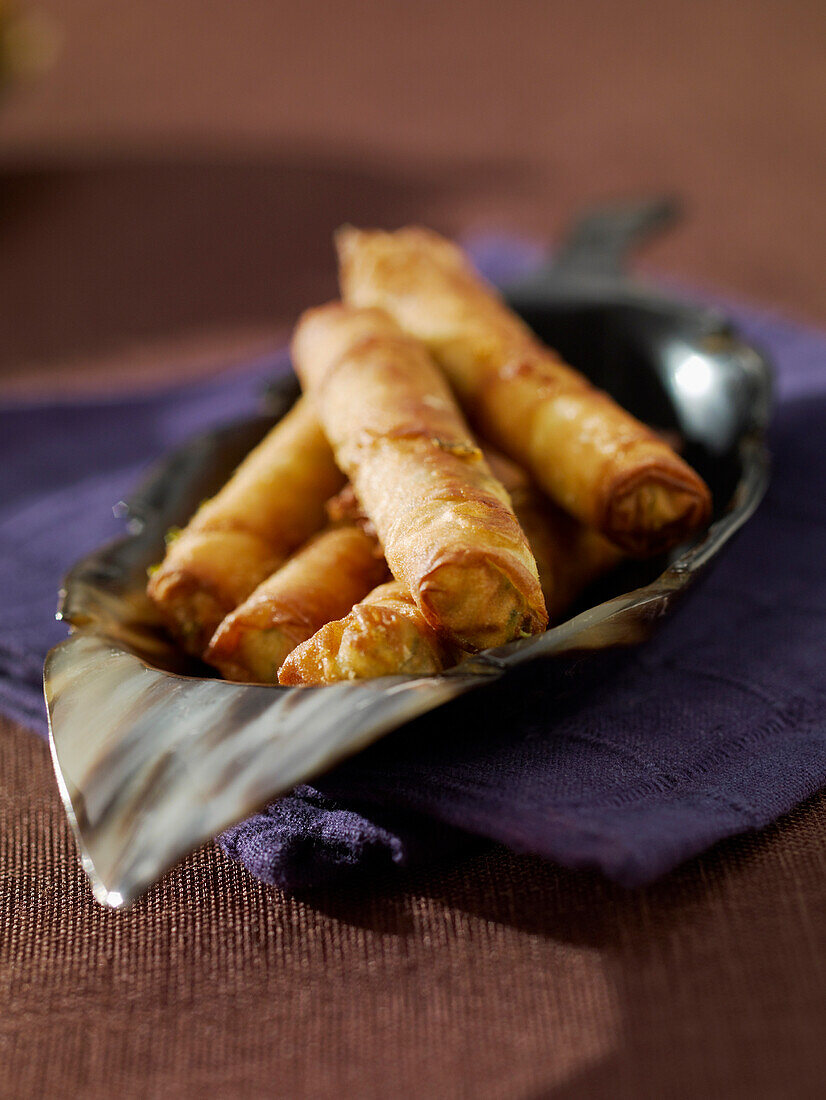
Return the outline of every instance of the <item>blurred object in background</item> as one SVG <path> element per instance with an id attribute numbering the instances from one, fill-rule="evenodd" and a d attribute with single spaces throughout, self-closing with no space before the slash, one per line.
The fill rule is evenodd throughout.
<path id="1" fill-rule="evenodd" d="M 10 0 L 0 0 L 0 92 L 4 93 L 16 81 L 34 77 L 48 69 L 57 55 L 60 45 L 59 28 L 52 18 L 41 12 Z"/>
<path id="2" fill-rule="evenodd" d="M 25 0 L 0 0 L 0 7 L 31 28 L 11 53 L 41 66 L 37 78 L 16 80 L 0 100 L 0 384 L 24 384 L 34 364 L 75 378 L 91 361 L 172 338 L 212 345 L 278 339 L 301 307 L 335 293 L 330 232 L 341 220 L 389 227 L 418 220 L 452 236 L 494 231 L 545 243 L 555 239 L 574 211 L 611 199 L 662 192 L 684 197 L 687 220 L 646 250 L 641 267 L 772 303 L 811 320 L 826 321 L 826 291 L 815 241 L 826 239 L 826 206 L 819 200 L 826 171 L 826 7 L 823 0 L 693 0 L 578 0 L 420 0 L 416 3 L 249 0 Z"/>
<path id="3" fill-rule="evenodd" d="M 136 151 L 133 156 L 64 154 L 36 163 L 5 163 L 0 176 L 0 377 L 21 364 L 104 356 L 127 345 L 185 335 L 202 343 L 233 327 L 248 353 L 263 339 L 283 339 L 283 330 L 305 306 L 337 293 L 332 231 L 344 222 L 392 227 L 418 220 L 450 233 L 461 228 L 453 212 L 465 201 L 487 195 L 489 201 L 514 202 L 537 177 L 529 165 L 485 158 L 397 163 L 377 155 L 285 144 L 241 155 L 183 150 Z"/>

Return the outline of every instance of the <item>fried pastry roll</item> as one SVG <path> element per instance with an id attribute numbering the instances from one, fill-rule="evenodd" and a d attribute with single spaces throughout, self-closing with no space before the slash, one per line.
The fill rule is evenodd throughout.
<path id="1" fill-rule="evenodd" d="M 545 346 L 474 271 L 460 249 L 432 231 L 411 227 L 391 233 L 343 228 L 336 236 L 343 299 L 356 307 L 383 307 L 406 331 L 422 340 L 447 375 L 473 425 L 501 451 L 521 464 L 560 506 L 634 555 L 647 556 L 673 546 L 708 521 L 711 504 L 709 491 L 697 474 L 659 438 Z"/>
<path id="2" fill-rule="evenodd" d="M 619 564 L 625 555 L 614 543 L 568 514 L 541 492 L 520 467 L 497 453 L 486 450 L 485 455 L 493 472 L 509 492 L 515 513 L 527 537 L 536 561 L 550 622 L 558 621 L 590 584 L 604 576 Z M 346 488 L 335 500 L 345 500 Z"/>
<path id="3" fill-rule="evenodd" d="M 389 574 L 376 540 L 357 526 L 351 525 L 330 528 L 315 536 L 295 553 L 284 565 L 259 585 L 249 597 L 223 620 L 216 631 L 205 654 L 205 660 L 217 667 L 226 679 L 245 682 L 278 683 L 278 669 L 290 652 L 325 624 L 344 615 Z"/>
<path id="4" fill-rule="evenodd" d="M 455 663 L 455 654 L 425 619 L 405 585 L 397 580 L 377 587 L 339 621 L 327 623 L 312 637 L 298 645 L 284 661 L 279 674 L 279 683 L 290 686 L 328 683 L 344 680 L 366 679 L 389 675 L 434 675 Z"/>
<path id="5" fill-rule="evenodd" d="M 515 514 L 526 536 L 537 565 L 538 574 L 550 622 L 558 621 L 588 586 L 608 573 L 623 560 L 624 554 L 615 544 L 593 529 L 587 527 L 563 510 L 538 489 L 521 467 L 489 448 L 484 448 L 483 453 L 492 471 L 509 494 Z M 356 523 L 369 533 L 373 533 L 373 528 L 360 503 L 350 482 L 326 506 L 331 521 Z"/>
<path id="6" fill-rule="evenodd" d="M 421 344 L 403 333 L 382 310 L 361 310 L 333 303 L 304 313 L 293 339 L 293 362 L 334 449 L 338 465 L 350 476 L 362 505 L 373 524 L 394 577 L 405 584 L 426 621 L 448 641 L 471 651 L 501 644 L 544 629 L 547 620 L 535 563 L 504 489 L 493 476 L 457 408 L 445 380 Z"/>
<path id="7" fill-rule="evenodd" d="M 170 544 L 163 562 L 150 578 L 147 593 L 160 609 L 171 630 L 191 654 L 201 656 L 216 628 L 226 615 L 246 599 L 259 583 L 276 570 L 291 552 L 325 524 L 325 501 L 342 487 L 344 477 L 336 466 L 332 451 L 308 401 L 301 399 L 241 464 L 219 493 L 201 506 L 186 528 Z"/>

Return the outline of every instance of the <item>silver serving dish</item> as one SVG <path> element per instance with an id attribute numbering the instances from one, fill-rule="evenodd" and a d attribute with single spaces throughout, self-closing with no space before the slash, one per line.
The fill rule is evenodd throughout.
<path id="1" fill-rule="evenodd" d="M 577 224 L 552 266 L 508 291 L 509 300 L 542 337 L 645 421 L 682 433 L 686 455 L 712 487 L 716 509 L 712 525 L 699 540 L 664 559 L 619 569 L 572 618 L 539 636 L 482 653 L 446 674 L 430 678 L 397 677 L 311 688 L 285 688 L 227 683 L 171 646 L 145 592 L 146 568 L 162 556 L 166 529 L 184 523 L 201 500 L 214 493 L 242 457 L 289 407 L 298 393 L 294 376 L 277 381 L 267 393 L 259 416 L 198 437 L 164 459 L 127 505 L 128 535 L 81 560 L 66 577 L 60 611 L 73 633 L 47 655 L 44 676 L 52 755 L 60 789 L 96 898 L 112 907 L 128 904 L 192 849 L 298 783 L 310 779 L 404 723 L 531 661 L 561 662 L 645 641 L 757 507 L 768 482 L 768 460 L 764 439 L 770 401 L 770 372 L 763 356 L 740 340 L 718 313 L 664 298 L 625 278 L 620 264 L 628 247 L 674 212 L 660 201 L 595 212 Z"/>

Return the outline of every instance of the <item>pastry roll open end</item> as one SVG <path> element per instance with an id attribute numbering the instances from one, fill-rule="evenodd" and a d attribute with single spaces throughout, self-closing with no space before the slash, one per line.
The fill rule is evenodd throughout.
<path id="1" fill-rule="evenodd" d="M 625 475 L 618 476 L 611 491 L 604 493 L 604 511 L 600 529 L 611 533 L 612 541 L 634 557 L 648 557 L 664 551 L 680 543 L 709 522 L 711 515 L 711 498 L 702 480 L 680 458 L 665 469 L 659 457 L 654 457 L 649 467 L 644 464 Z"/>
<path id="2" fill-rule="evenodd" d="M 297 645 L 311 636 L 323 625 L 342 616 L 387 576 L 387 568 L 375 539 L 353 524 L 329 529 L 316 536 L 294 554 L 289 561 L 258 586 L 252 594 L 223 620 L 213 636 L 204 659 L 219 669 L 227 680 L 277 684 L 279 670 L 284 660 Z"/>
<path id="3" fill-rule="evenodd" d="M 456 662 L 453 652 L 426 621 L 409 592 L 401 582 L 393 581 L 376 588 L 339 621 L 327 623 L 312 637 L 295 648 L 282 665 L 278 682 L 287 686 L 322 684 L 346 680 L 368 679 L 391 675 L 435 675 Z"/>
<path id="4" fill-rule="evenodd" d="M 512 577 L 487 563 L 483 565 L 456 561 L 436 567 L 421 583 L 418 602 L 427 621 L 433 624 L 450 622 L 449 640 L 472 652 L 500 645 L 508 641 L 538 633 L 545 628 L 544 602 L 542 618 L 529 608 Z"/>

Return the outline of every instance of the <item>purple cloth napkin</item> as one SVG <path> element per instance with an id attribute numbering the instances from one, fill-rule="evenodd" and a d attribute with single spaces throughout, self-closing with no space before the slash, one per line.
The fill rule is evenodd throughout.
<path id="1" fill-rule="evenodd" d="M 595 866 L 626 885 L 647 882 L 727 835 L 765 825 L 826 784 L 826 336 L 754 309 L 738 306 L 728 308 L 744 335 L 767 350 L 778 366 L 779 404 L 772 433 L 775 474 L 767 500 L 708 578 L 652 642 L 568 681 L 563 696 L 549 666 L 537 665 L 406 726 L 309 787 L 303 787 L 223 835 L 222 847 L 262 879 L 295 889 L 394 864 L 437 858 L 472 833 L 573 866 Z M 265 378 L 286 365 L 282 352 L 202 385 L 129 397 L 0 408 L 0 709 L 42 732 L 46 731 L 39 679 L 46 650 L 66 634 L 52 617 L 61 575 L 80 555 L 123 530 L 111 507 L 137 483 L 148 463 L 193 432 L 252 411 Z M 490 239 L 474 247 L 476 262 L 493 280 L 526 272 L 540 255 L 536 248 Z"/>

